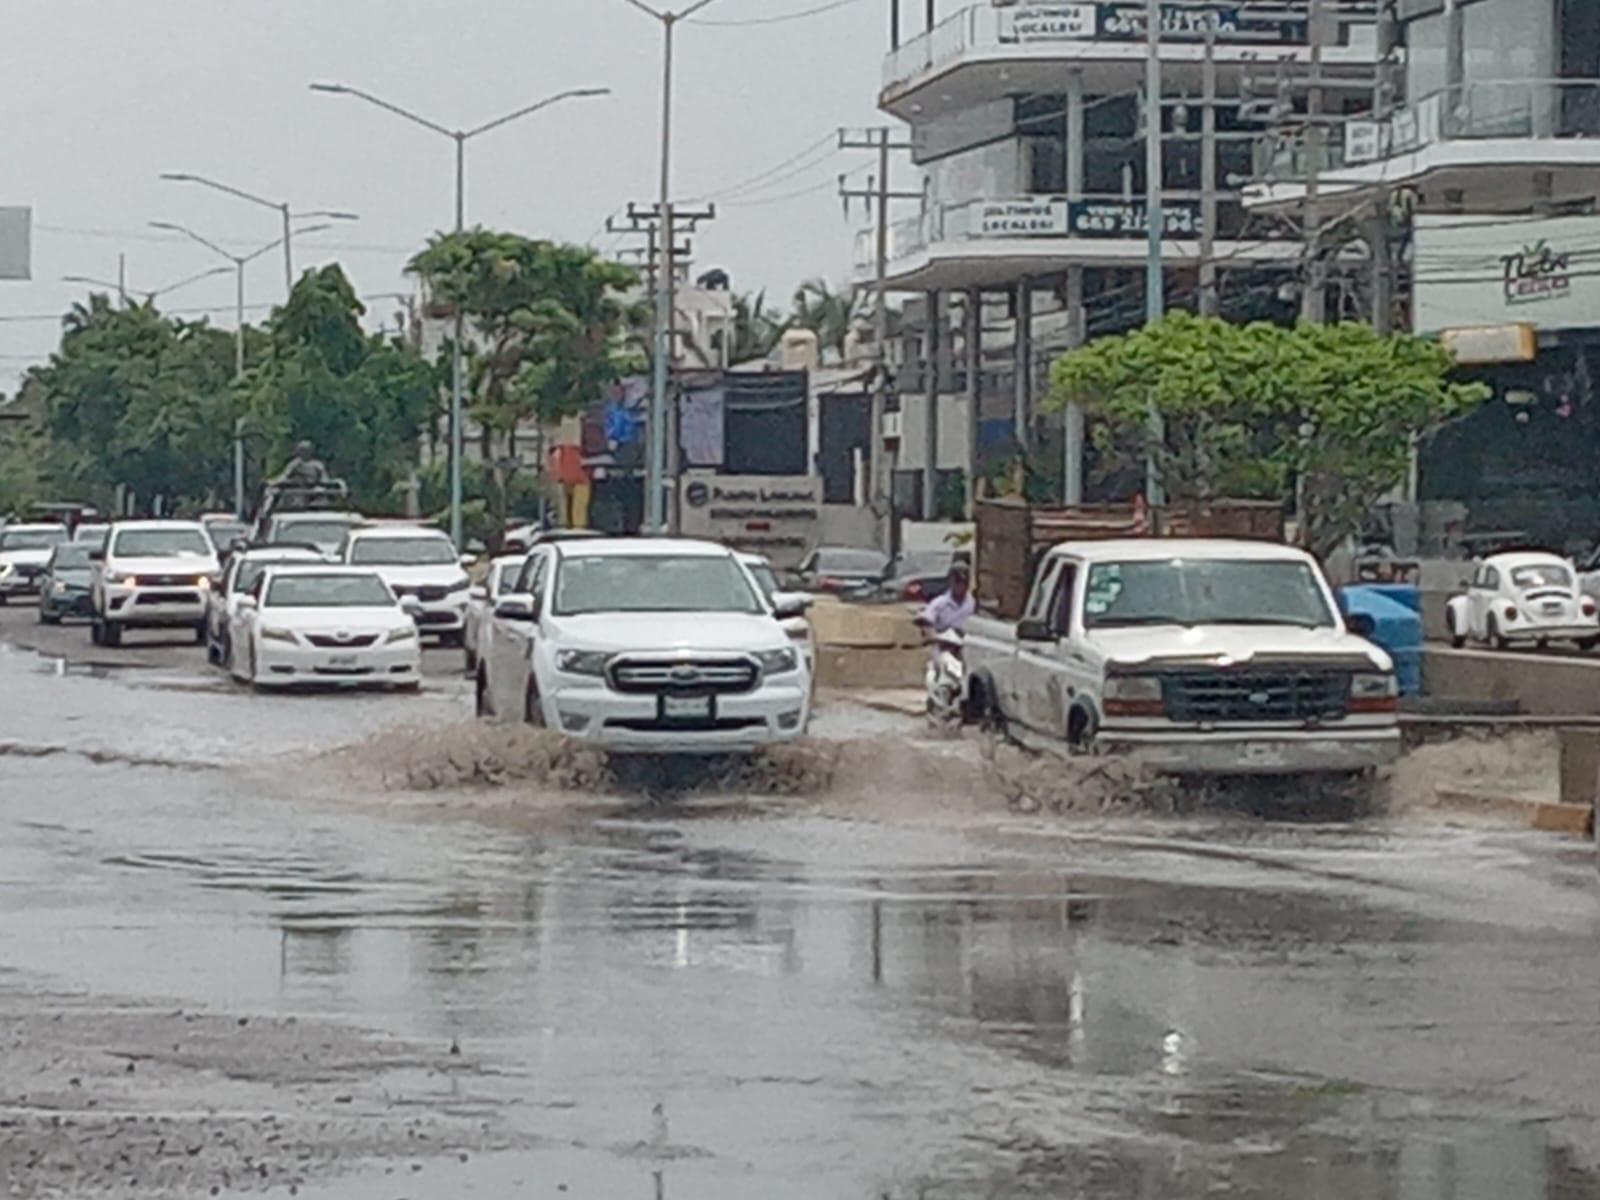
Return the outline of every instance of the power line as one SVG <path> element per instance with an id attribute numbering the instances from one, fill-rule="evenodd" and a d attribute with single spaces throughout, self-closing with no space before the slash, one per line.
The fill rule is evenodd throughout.
<path id="1" fill-rule="evenodd" d="M 859 174 L 869 169 L 867 164 L 863 164 L 835 178 L 830 178 L 810 186 L 773 196 L 765 196 L 752 199 L 737 199 L 723 202 L 726 207 L 756 207 L 780 203 L 836 186 L 838 182 Z"/>
<path id="2" fill-rule="evenodd" d="M 862 2 L 862 0 L 832 0 L 830 2 L 807 9 L 764 17 L 721 19 L 691 17 L 688 23 L 713 27 L 743 27 L 779 24 L 796 21 L 831 12 Z"/>
<path id="3" fill-rule="evenodd" d="M 838 152 L 837 146 L 832 145 L 836 135 L 831 131 L 798 152 L 769 168 L 723 188 L 692 198 L 696 202 L 711 199 L 716 199 L 751 190 L 759 190 L 758 184 L 769 186 L 785 180 L 794 174 L 824 162 Z M 813 162 L 800 162 L 814 157 L 816 152 L 825 148 L 829 151 Z M 784 174 L 778 174 L 793 166 L 795 171 Z"/>

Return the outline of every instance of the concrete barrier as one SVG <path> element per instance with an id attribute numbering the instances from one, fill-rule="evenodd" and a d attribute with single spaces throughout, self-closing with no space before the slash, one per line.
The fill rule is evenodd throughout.
<path id="1" fill-rule="evenodd" d="M 1582 657 L 1553 653 L 1507 652 L 1473 649 L 1454 650 L 1446 646 L 1428 646 L 1423 655 L 1424 693 L 1431 697 L 1457 697 L 1479 701 L 1515 701 L 1522 713 L 1530 715 L 1600 715 L 1600 657 Z"/>
<path id="2" fill-rule="evenodd" d="M 816 682 L 823 687 L 888 689 L 921 687 L 928 656 L 909 610 L 900 605 L 872 606 L 846 604 L 824 596 L 815 603 L 809 615 L 817 650 Z"/>

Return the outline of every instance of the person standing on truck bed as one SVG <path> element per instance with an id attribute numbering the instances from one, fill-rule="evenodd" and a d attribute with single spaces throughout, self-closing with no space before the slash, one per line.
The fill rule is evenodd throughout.
<path id="1" fill-rule="evenodd" d="M 976 601 L 970 590 L 969 574 L 965 566 L 958 564 L 951 568 L 948 578 L 948 588 L 944 593 L 928 603 L 915 619 L 916 624 L 936 635 L 953 630 L 964 632 L 966 624 L 976 611 Z"/>

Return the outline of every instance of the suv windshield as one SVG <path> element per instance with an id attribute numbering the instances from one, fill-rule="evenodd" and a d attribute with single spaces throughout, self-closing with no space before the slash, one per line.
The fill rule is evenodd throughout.
<path id="1" fill-rule="evenodd" d="M 446 537 L 420 536 L 413 538 L 387 537 L 358 538 L 353 544 L 350 555 L 350 562 L 369 565 L 413 566 L 454 564 L 457 557 L 451 542 Z"/>
<path id="2" fill-rule="evenodd" d="M 1149 625 L 1245 624 L 1320 627 L 1338 625 L 1312 567 L 1302 562 L 1196 560 L 1161 560 L 1094 564 L 1089 570 L 1084 603 L 1084 624 L 1091 629 Z"/>
<path id="3" fill-rule="evenodd" d="M 115 557 L 147 558 L 168 557 L 196 557 L 213 558 L 214 550 L 208 538 L 200 530 L 180 529 L 129 529 L 117 533 L 110 553 Z"/>
<path id="4" fill-rule="evenodd" d="M 68 534 L 63 530 L 14 530 L 0 533 L 0 552 L 9 551 L 46 549 L 68 541 Z"/>
<path id="5" fill-rule="evenodd" d="M 352 521 L 339 519 L 303 520 L 274 520 L 270 538 L 272 542 L 294 542 L 314 545 L 321 549 L 329 551 L 337 550 L 352 527 Z"/>
<path id="6" fill-rule="evenodd" d="M 248 528 L 243 522 L 213 521 L 206 524 L 205 529 L 214 546 L 219 550 L 227 548 L 235 541 L 245 536 L 248 532 Z"/>
<path id="7" fill-rule="evenodd" d="M 556 576 L 553 611 L 558 617 L 607 612 L 720 612 L 754 614 L 764 611 L 743 570 L 732 557 L 694 556 L 621 555 L 567 558 L 561 562 Z"/>
<path id="8" fill-rule="evenodd" d="M 59 544 L 53 552 L 50 562 L 52 570 L 56 572 L 87 571 L 90 566 L 90 557 L 91 547 L 83 543 Z"/>
<path id="9" fill-rule="evenodd" d="M 265 599 L 265 608 L 339 607 L 389 607 L 394 605 L 394 599 L 380 578 L 374 573 L 353 573 L 336 575 L 285 575 L 272 580 Z"/>
<path id="10" fill-rule="evenodd" d="M 296 563 L 307 564 L 316 563 L 317 559 L 311 556 L 286 555 L 280 558 L 266 557 L 258 559 L 248 559 L 240 563 L 234 575 L 231 591 L 241 593 L 251 591 L 260 578 L 270 567 Z"/>

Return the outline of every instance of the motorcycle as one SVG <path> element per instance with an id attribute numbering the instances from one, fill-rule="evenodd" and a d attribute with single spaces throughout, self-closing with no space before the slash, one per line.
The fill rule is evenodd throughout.
<path id="1" fill-rule="evenodd" d="M 967 705 L 967 675 L 964 659 L 965 636 L 961 631 L 952 629 L 933 636 L 934 650 L 925 674 L 926 712 L 930 726 L 938 732 L 954 732 L 964 724 Z"/>

